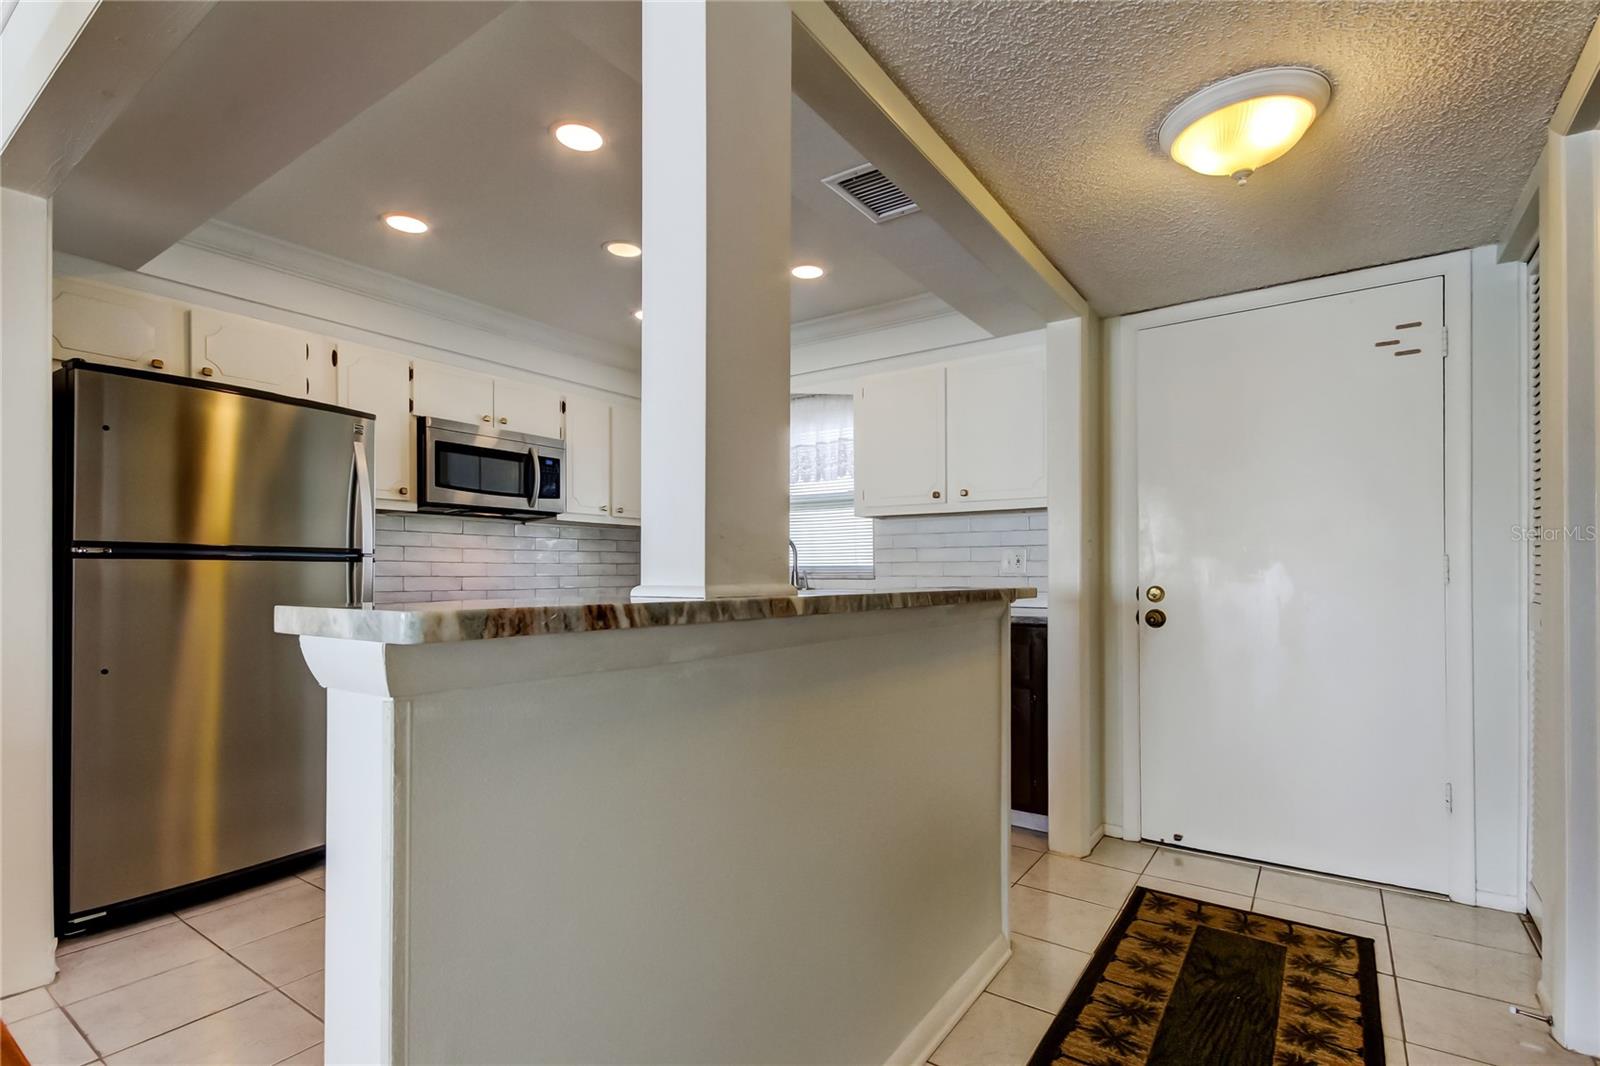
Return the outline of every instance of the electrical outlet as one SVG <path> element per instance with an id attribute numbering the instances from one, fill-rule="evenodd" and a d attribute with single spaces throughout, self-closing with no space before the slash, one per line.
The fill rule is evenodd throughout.
<path id="1" fill-rule="evenodd" d="M 1026 557 L 1026 551 L 1022 548 L 1013 548 L 1002 551 L 1000 570 L 1002 574 L 1021 574 L 1025 571 Z"/>

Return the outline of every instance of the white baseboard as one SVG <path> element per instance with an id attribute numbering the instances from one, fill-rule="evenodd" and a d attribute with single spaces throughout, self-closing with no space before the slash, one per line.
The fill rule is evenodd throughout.
<path id="1" fill-rule="evenodd" d="M 887 1061 L 888 1066 L 922 1066 L 1012 955 L 1008 937 L 1003 932 L 980 955 L 905 1038 Z"/>
<path id="2" fill-rule="evenodd" d="M 1048 819 L 1046 815 L 1020 811 L 1013 809 L 1011 813 L 1011 825 L 1040 832 L 1048 832 Z"/>
<path id="3" fill-rule="evenodd" d="M 1476 892 L 1476 906 L 1484 908 L 1513 912 L 1519 915 L 1526 912 L 1526 908 L 1522 899 L 1513 894 L 1493 893 L 1481 891 Z"/>
<path id="4" fill-rule="evenodd" d="M 1123 834 L 1123 828 L 1119 825 L 1114 825 L 1110 823 L 1106 823 L 1102 828 L 1103 836 L 1119 839 L 1126 839 Z"/>

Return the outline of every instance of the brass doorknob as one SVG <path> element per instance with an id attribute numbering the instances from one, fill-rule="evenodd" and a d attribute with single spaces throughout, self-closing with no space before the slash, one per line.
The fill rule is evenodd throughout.
<path id="1" fill-rule="evenodd" d="M 1151 609 L 1145 613 L 1145 623 L 1151 628 L 1160 628 L 1166 624 L 1166 616 L 1163 610 L 1157 609 Z"/>
<path id="2" fill-rule="evenodd" d="M 1146 596 L 1149 602 L 1156 603 L 1163 602 L 1165 595 L 1164 589 L 1158 585 L 1152 585 L 1147 589 Z"/>

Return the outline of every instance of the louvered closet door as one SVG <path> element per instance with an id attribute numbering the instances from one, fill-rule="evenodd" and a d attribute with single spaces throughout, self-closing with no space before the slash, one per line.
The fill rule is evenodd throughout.
<path id="1" fill-rule="evenodd" d="M 1538 253 L 1529 263 L 1527 313 L 1529 336 L 1528 361 L 1528 598 L 1527 611 L 1529 722 L 1529 845 L 1530 907 L 1536 919 L 1541 919 L 1546 888 L 1558 882 L 1562 807 L 1559 791 L 1562 779 L 1558 690 L 1551 684 L 1552 672 L 1559 668 L 1559 651 L 1547 629 L 1548 593 L 1555 591 L 1560 566 L 1559 545 L 1544 539 L 1544 531 L 1560 529 L 1559 500 L 1546 489 L 1554 464 L 1547 463 L 1545 403 L 1545 371 L 1541 341 L 1541 291 Z"/>
<path id="2" fill-rule="evenodd" d="M 1164 625 L 1141 624 L 1138 643 L 1143 835 L 1219 853 L 1436 891 L 1448 888 L 1447 736 L 1445 690 L 1443 279 L 1433 278 L 1139 331 L 1137 358 L 1140 612 L 1163 611 Z"/>

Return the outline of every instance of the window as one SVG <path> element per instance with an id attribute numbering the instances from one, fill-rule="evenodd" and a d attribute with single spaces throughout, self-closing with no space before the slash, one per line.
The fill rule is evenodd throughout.
<path id="1" fill-rule="evenodd" d="M 795 542 L 802 570 L 811 575 L 868 578 L 872 576 L 872 520 L 854 515 L 854 446 L 852 397 L 845 395 L 796 396 L 791 403 L 790 539 Z"/>

